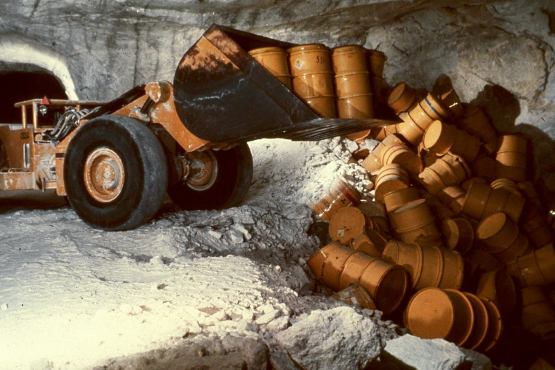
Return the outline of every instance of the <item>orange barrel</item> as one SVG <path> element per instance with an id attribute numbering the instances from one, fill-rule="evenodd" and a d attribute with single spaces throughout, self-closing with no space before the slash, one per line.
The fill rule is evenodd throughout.
<path id="1" fill-rule="evenodd" d="M 340 209 L 352 205 L 357 205 L 360 201 L 361 197 L 357 190 L 349 184 L 337 178 L 332 185 L 329 192 L 324 192 L 324 195 L 316 202 L 312 205 L 312 209 L 317 216 L 324 221 L 329 221 L 334 214 Z"/>
<path id="2" fill-rule="evenodd" d="M 539 248 L 554 242 L 554 236 L 545 216 L 545 213 L 539 205 L 532 203 L 528 204 L 523 213 L 521 223 L 523 232 L 528 238 L 535 248 Z"/>
<path id="3" fill-rule="evenodd" d="M 409 187 L 407 188 L 400 188 L 387 193 L 383 197 L 383 199 L 387 212 L 392 212 L 410 202 L 421 198 L 418 188 L 414 187 Z"/>
<path id="4" fill-rule="evenodd" d="M 522 182 L 526 180 L 527 148 L 527 140 L 522 135 L 515 134 L 500 136 L 498 142 L 498 148 L 495 159 L 496 160 L 495 175 L 496 178 L 505 178 L 517 182 Z"/>
<path id="5" fill-rule="evenodd" d="M 335 291 L 341 290 L 339 283 L 340 283 L 340 276 L 344 270 L 347 259 L 353 254 L 357 252 L 346 246 L 340 245 L 330 250 L 328 255 L 324 262 L 324 265 L 322 271 L 322 283 L 326 286 Z"/>
<path id="6" fill-rule="evenodd" d="M 450 186 L 444 188 L 439 192 L 437 196 L 439 200 L 456 214 L 460 214 L 462 210 L 462 207 L 464 203 L 464 199 L 466 194 L 459 186 L 454 185 Z"/>
<path id="7" fill-rule="evenodd" d="M 332 55 L 331 53 L 333 71 L 335 75 L 339 75 L 348 73 L 369 72 L 366 57 L 366 51 L 362 46 L 356 45 L 348 45 L 346 46 L 339 47 L 332 49 Z M 363 87 L 366 91 L 359 91 L 359 93 L 364 92 L 369 92 L 369 83 Z M 368 78 L 366 81 L 369 82 Z"/>
<path id="8" fill-rule="evenodd" d="M 340 209 L 331 217 L 329 227 L 329 234 L 332 240 L 336 241 L 337 240 L 345 245 L 350 243 L 355 238 L 362 234 L 365 229 L 367 222 L 365 215 L 363 214 L 361 210 L 355 207 L 344 207 Z"/>
<path id="9" fill-rule="evenodd" d="M 463 277 L 463 261 L 457 253 L 445 250 L 448 253 L 444 253 L 440 248 L 432 246 L 422 246 L 415 243 L 408 243 L 392 240 L 387 243 L 382 256 L 385 261 L 403 266 L 411 278 L 412 286 L 415 290 L 423 289 L 428 287 L 459 288 Z"/>
<path id="10" fill-rule="evenodd" d="M 251 50 L 249 54 L 258 62 L 281 82 L 291 90 L 292 89 L 291 80 L 291 75 L 288 63 L 288 53 L 279 47 L 265 47 Z"/>
<path id="11" fill-rule="evenodd" d="M 462 346 L 470 338 L 474 324 L 475 318 L 473 307 L 469 299 L 462 293 L 458 291 L 449 289 L 427 288 L 416 293 L 409 302 L 405 311 L 404 318 L 406 326 L 411 334 L 426 339 L 440 338 L 454 343 L 458 346 Z"/>
<path id="12" fill-rule="evenodd" d="M 495 159 L 484 155 L 480 155 L 470 164 L 472 172 L 475 177 L 481 178 L 489 182 L 493 181 L 495 178 Z"/>
<path id="13" fill-rule="evenodd" d="M 525 181 L 517 184 L 518 188 L 521 192 L 530 202 L 540 206 L 543 207 L 543 203 L 541 201 L 534 185 L 531 181 Z"/>
<path id="14" fill-rule="evenodd" d="M 457 126 L 482 140 L 484 148 L 491 154 L 497 150 L 497 140 L 496 131 L 491 124 L 489 119 L 483 110 L 477 106 L 473 105 L 468 105 L 466 109 L 466 116 L 456 122 Z"/>
<path id="15" fill-rule="evenodd" d="M 379 100 L 384 100 L 383 93 L 384 95 L 384 89 L 383 91 L 384 83 L 384 79 L 381 77 L 376 76 L 372 76 L 372 82 L 373 94 L 376 98 L 374 99 Z"/>
<path id="16" fill-rule="evenodd" d="M 450 90 L 440 96 L 441 101 L 446 108 L 450 111 L 454 119 L 458 119 L 464 115 L 464 110 L 461 102 L 458 95 L 454 89 L 450 89 Z"/>
<path id="17" fill-rule="evenodd" d="M 500 178 L 499 179 L 493 180 L 490 185 L 493 189 L 502 189 L 520 197 L 522 196 L 518 187 L 514 182 L 508 179 Z"/>
<path id="18" fill-rule="evenodd" d="M 404 82 L 400 82 L 394 87 L 388 97 L 387 103 L 395 112 L 397 114 L 408 111 L 411 106 L 416 102 L 417 96 L 415 89 L 408 85 Z"/>
<path id="19" fill-rule="evenodd" d="M 322 116 L 330 118 L 336 117 L 335 104 L 335 99 L 329 48 L 321 44 L 310 44 L 297 46 L 289 49 L 289 65 L 293 77 L 292 82 L 293 91 L 314 110 Z"/>
<path id="20" fill-rule="evenodd" d="M 376 231 L 372 229 L 367 230 L 351 241 L 351 248 L 357 251 L 363 252 L 373 257 L 380 258 L 383 252 L 384 247 L 387 241 Z"/>
<path id="21" fill-rule="evenodd" d="M 439 287 L 445 289 L 454 289 L 459 290 L 461 286 L 463 281 L 464 269 L 464 260 L 458 252 L 454 251 L 444 248 L 437 248 L 442 256 L 443 264 L 443 272 Z"/>
<path id="22" fill-rule="evenodd" d="M 397 125 L 386 125 L 388 126 L 378 127 L 371 130 L 370 135 L 373 139 L 380 141 L 386 138 L 388 135 L 397 133 Z"/>
<path id="23" fill-rule="evenodd" d="M 520 234 L 518 226 L 504 213 L 498 212 L 484 218 L 478 225 L 476 231 L 476 235 L 479 240 L 485 244 L 484 250 L 489 253 L 492 254 L 498 253 L 504 250 L 516 240 Z"/>
<path id="24" fill-rule="evenodd" d="M 464 160 L 457 156 L 446 154 L 431 165 L 423 170 L 418 176 L 418 181 L 425 187 L 427 191 L 433 195 L 437 195 L 443 188 L 462 183 L 466 178 L 470 176 L 470 170 Z"/>
<path id="25" fill-rule="evenodd" d="M 383 77 L 383 72 L 385 63 L 387 59 L 386 55 L 384 53 L 377 50 L 366 50 L 368 68 L 371 74 L 376 77 Z"/>
<path id="26" fill-rule="evenodd" d="M 515 309 L 516 303 L 516 288 L 512 278 L 505 268 L 500 268 L 493 271 L 485 272 L 480 277 L 476 291 L 476 295 L 488 298 L 494 302 L 503 313 L 509 314 Z"/>
<path id="27" fill-rule="evenodd" d="M 441 235 L 435 225 L 434 220 L 435 220 L 425 199 L 420 199 L 410 202 L 403 206 L 388 214 L 392 226 L 395 231 L 400 237 L 403 242 L 413 242 L 420 236 L 432 238 L 440 238 Z"/>
<path id="28" fill-rule="evenodd" d="M 397 125 L 397 131 L 409 142 L 414 145 L 417 145 L 421 143 L 424 134 L 424 130 L 414 122 L 408 113 L 404 112 L 398 116 L 404 121 L 398 124 Z"/>
<path id="29" fill-rule="evenodd" d="M 394 134 L 388 134 L 374 149 L 364 160 L 361 165 L 371 174 L 373 174 L 379 170 L 384 164 L 382 161 L 382 155 L 385 150 L 389 146 L 398 144 L 402 144 L 402 140 Z"/>
<path id="30" fill-rule="evenodd" d="M 518 280 L 521 286 L 547 286 L 555 283 L 555 253 L 553 244 L 549 244 L 526 255 L 522 256 L 507 264 L 507 268 L 510 274 Z"/>
<path id="31" fill-rule="evenodd" d="M 341 118 L 370 118 L 374 117 L 370 78 L 366 62 L 365 51 L 361 46 L 351 45 L 333 49 L 332 56 L 332 63 L 334 74 L 335 86 L 335 90 L 337 97 L 337 104 L 338 116 Z M 363 139 L 370 133 L 370 129 L 357 134 L 348 136 L 351 140 Z"/>
<path id="32" fill-rule="evenodd" d="M 480 298 L 475 295 L 470 293 L 465 292 L 463 293 L 466 297 L 471 303 L 473 311 L 475 317 L 474 324 L 471 334 L 467 341 L 464 343 L 464 347 L 470 349 L 474 349 L 483 343 L 487 335 L 489 327 L 489 317 L 486 305 Z"/>
<path id="33" fill-rule="evenodd" d="M 317 281 L 321 281 L 323 274 L 323 269 L 326 261 L 328 257 L 333 250 L 342 245 L 338 242 L 333 242 L 327 245 L 319 250 L 311 256 L 307 262 L 307 264 L 315 276 Z"/>
<path id="34" fill-rule="evenodd" d="M 407 243 L 391 240 L 386 245 L 383 252 L 382 259 L 389 263 L 402 266 L 406 270 L 410 277 L 413 288 L 417 288 L 418 284 L 419 284 L 423 269 L 423 252 L 421 247 L 414 243 Z M 432 283 L 439 283 L 439 277 Z M 427 260 L 428 264 L 434 261 Z"/>
<path id="35" fill-rule="evenodd" d="M 438 120 L 436 120 L 430 124 L 423 136 L 423 143 L 425 148 L 440 155 L 443 155 L 449 152 L 462 157 L 467 161 L 471 162 L 477 157 L 480 147 L 480 141 L 475 137 L 470 135 L 463 130 L 459 130 L 454 126 L 446 124 Z"/>
<path id="36" fill-rule="evenodd" d="M 435 119 L 429 116 L 423 108 L 421 102 L 418 102 L 412 106 L 407 113 L 415 124 L 420 127 L 424 132 L 427 128 Z"/>
<path id="37" fill-rule="evenodd" d="M 522 289 L 522 323 L 525 329 L 535 334 L 540 336 L 543 340 L 547 340 L 555 338 L 555 309 L 547 296 L 540 287 L 526 287 Z"/>
<path id="38" fill-rule="evenodd" d="M 428 94 L 420 103 L 421 106 L 427 114 L 435 120 L 448 119 L 451 115 L 450 111 L 443 105 L 440 99 L 435 96 L 431 93 Z"/>
<path id="39" fill-rule="evenodd" d="M 525 204 L 525 199 L 515 195 L 502 189 L 492 189 L 489 199 L 485 206 L 482 218 L 497 212 L 505 212 L 514 222 L 518 222 L 520 217 L 523 212 Z"/>
<path id="40" fill-rule="evenodd" d="M 496 258 L 502 262 L 509 262 L 520 256 L 524 255 L 528 250 L 528 240 L 524 235 L 520 234 L 518 227 L 506 214 L 499 212 L 488 216 L 480 222 L 476 230 L 476 235 L 479 240 L 484 243 L 485 250 Z"/>
<path id="41" fill-rule="evenodd" d="M 481 249 L 475 249 L 468 252 L 464 257 L 470 262 L 472 266 L 478 269 L 486 271 L 492 271 L 499 268 L 504 265 L 500 262 L 490 254 Z"/>
<path id="42" fill-rule="evenodd" d="M 381 157 L 380 157 L 382 165 L 394 164 L 392 163 L 398 164 L 402 166 L 407 170 L 409 174 L 416 175 L 421 172 L 422 168 L 422 163 L 418 155 L 405 145 L 403 144 L 394 144 L 392 145 L 387 145 L 380 153 Z"/>
<path id="43" fill-rule="evenodd" d="M 373 174 L 378 171 L 383 166 L 380 158 L 376 155 L 375 150 L 374 152 L 370 152 L 368 156 L 362 161 L 361 165 L 371 174 Z"/>
<path id="44" fill-rule="evenodd" d="M 474 241 L 474 230 L 471 224 L 466 219 L 460 218 L 454 219 L 446 219 L 442 220 L 442 230 L 446 244 L 449 248 L 462 254 L 466 253 L 472 248 Z"/>
<path id="45" fill-rule="evenodd" d="M 515 223 L 520 217 L 524 208 L 525 202 L 524 198 L 516 196 L 501 189 L 493 189 L 486 184 L 477 181 L 473 181 L 468 188 L 465 198 L 462 212 L 467 215 L 477 220 L 480 220 L 494 213 L 501 212 L 506 213 Z"/>
<path id="46" fill-rule="evenodd" d="M 482 183 L 478 181 L 472 181 L 468 187 L 463 205 L 462 212 L 467 215 L 477 220 L 481 219 L 485 206 L 493 189 L 486 184 Z"/>
<path id="47" fill-rule="evenodd" d="M 362 252 L 356 252 L 351 250 L 353 253 L 347 260 L 339 280 L 339 287 L 347 287 L 356 281 L 369 292 L 377 306 L 381 310 L 385 313 L 390 313 L 398 307 L 404 298 L 408 285 L 408 278 L 404 269 L 400 266 L 392 265 L 377 258 L 369 256 Z"/>
<path id="48" fill-rule="evenodd" d="M 375 257 L 370 256 L 363 252 L 359 251 L 355 251 L 346 261 L 343 271 L 339 279 L 338 285 L 340 290 L 344 289 L 354 283 L 357 283 L 365 269 L 375 260 Z"/>
<path id="49" fill-rule="evenodd" d="M 475 350 L 484 353 L 490 351 L 495 345 L 498 341 L 502 333 L 503 329 L 503 325 L 501 313 L 495 303 L 489 299 L 485 297 L 479 297 L 486 307 L 488 314 L 488 328 L 487 333 L 485 338 L 481 344 L 475 348 Z"/>
<path id="50" fill-rule="evenodd" d="M 337 96 L 337 106 L 338 116 L 341 118 L 374 118 L 373 103 L 373 98 L 371 93 L 367 94 L 360 94 L 348 96 Z M 365 133 L 370 134 L 370 130 L 364 130 Z"/>
<path id="51" fill-rule="evenodd" d="M 375 200 L 381 203 L 384 203 L 384 195 L 393 191 L 410 187 L 410 179 L 408 174 L 402 166 L 398 164 L 390 164 L 384 166 L 380 169 L 375 181 Z"/>
<path id="52" fill-rule="evenodd" d="M 465 181 L 460 185 L 461 189 L 462 189 L 467 192 L 473 182 L 476 182 L 482 184 L 487 185 L 488 182 L 485 179 L 477 177 L 473 177 Z"/>
<path id="53" fill-rule="evenodd" d="M 398 133 L 398 126 L 399 125 L 395 124 L 393 125 L 389 125 L 377 128 L 371 130 L 371 137 L 379 141 L 383 140 L 386 137 L 391 134 L 394 134 Z"/>

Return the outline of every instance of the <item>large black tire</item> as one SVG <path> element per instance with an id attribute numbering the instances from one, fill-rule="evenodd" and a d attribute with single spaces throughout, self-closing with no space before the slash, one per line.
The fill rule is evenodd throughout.
<path id="1" fill-rule="evenodd" d="M 213 185 L 209 188 L 205 190 L 198 190 L 190 188 L 186 181 L 182 181 L 168 188 L 168 194 L 175 204 L 181 208 L 187 210 L 197 210 L 220 209 L 236 206 L 242 201 L 251 185 L 253 173 L 253 164 L 252 155 L 247 144 L 240 144 L 228 150 L 224 150 L 212 151 L 218 164 L 218 172 L 217 177 Z"/>
<path id="2" fill-rule="evenodd" d="M 65 157 L 64 174 L 64 181 L 69 202 L 80 218 L 94 227 L 106 230 L 125 230 L 135 228 L 150 220 L 160 208 L 166 194 L 168 183 L 168 173 L 164 151 L 156 135 L 142 123 L 129 117 L 113 115 L 107 115 L 93 119 L 78 130 L 70 143 Z M 86 173 L 101 174 L 100 166 L 91 159 L 104 151 L 112 155 L 117 160 L 115 162 L 108 157 L 107 161 L 98 160 L 102 163 L 117 163 L 118 174 L 117 189 L 100 201 L 98 189 L 103 190 L 101 186 L 91 187 L 91 181 L 85 181 Z M 96 179 L 103 180 L 101 175 L 97 175 Z"/>

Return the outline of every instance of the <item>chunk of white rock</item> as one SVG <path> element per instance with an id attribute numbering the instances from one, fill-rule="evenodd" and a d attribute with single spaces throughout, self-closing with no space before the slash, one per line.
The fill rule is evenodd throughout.
<path id="1" fill-rule="evenodd" d="M 263 314 L 263 315 L 256 319 L 256 324 L 261 325 L 265 325 L 276 318 L 280 314 L 279 310 L 274 309 L 272 310 L 267 312 Z"/>
<path id="2" fill-rule="evenodd" d="M 283 330 L 288 326 L 289 322 L 289 316 L 282 316 L 273 320 L 267 324 L 267 330 L 274 331 L 279 331 Z"/>
<path id="3" fill-rule="evenodd" d="M 358 314 L 352 307 L 338 307 L 326 311 L 314 310 L 310 314 L 287 329 L 278 333 L 275 337 L 280 345 L 287 350 L 294 361 L 301 365 L 304 369 L 311 370 L 323 369 L 334 370 L 364 369 L 382 352 L 382 345 L 379 337 L 378 328 L 368 317 Z"/>
<path id="4" fill-rule="evenodd" d="M 422 370 L 451 370 L 455 369 L 465 361 L 465 354 L 454 344 L 441 339 L 423 339 L 407 334 L 387 342 L 384 353 L 385 358 L 388 362 L 401 363 L 413 369 Z"/>

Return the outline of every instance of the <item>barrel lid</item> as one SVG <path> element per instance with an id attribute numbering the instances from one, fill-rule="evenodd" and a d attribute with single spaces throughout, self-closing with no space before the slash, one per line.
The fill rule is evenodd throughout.
<path id="1" fill-rule="evenodd" d="M 378 283 L 374 299 L 379 309 L 386 313 L 390 313 L 397 309 L 402 302 L 408 289 L 409 282 L 406 270 L 401 265 L 392 265 L 382 276 Z"/>
<path id="2" fill-rule="evenodd" d="M 253 49 L 248 52 L 250 55 L 254 55 L 264 53 L 276 52 L 285 53 L 285 50 L 280 47 L 276 47 L 274 46 L 272 47 L 265 47 L 261 48 Z"/>
<path id="3" fill-rule="evenodd" d="M 329 49 L 326 45 L 322 44 L 307 44 L 303 45 L 295 46 L 287 50 L 290 53 L 300 52 L 304 51 L 315 50 L 329 51 Z"/>
<path id="4" fill-rule="evenodd" d="M 338 47 L 332 49 L 332 55 L 337 54 L 351 53 L 355 52 L 360 53 L 360 52 L 364 53 L 365 51 L 363 47 L 359 45 L 347 45 Z"/>
<path id="5" fill-rule="evenodd" d="M 499 212 L 488 216 L 481 221 L 478 225 L 476 231 L 477 237 L 481 240 L 486 240 L 492 237 L 501 231 L 505 225 L 508 220 L 508 216 L 503 212 Z"/>
<path id="6" fill-rule="evenodd" d="M 423 144 L 426 149 L 432 148 L 437 144 L 445 129 L 445 125 L 439 120 L 434 120 L 428 127 L 425 132 L 423 136 Z"/>
<path id="7" fill-rule="evenodd" d="M 486 337 L 488 331 L 489 325 L 489 321 L 488 312 L 486 307 L 484 303 L 475 295 L 470 293 L 465 292 L 463 293 L 466 297 L 471 303 L 475 316 L 475 322 L 474 327 L 470 336 L 465 343 L 465 348 L 474 349 L 478 347 L 482 343 Z"/>
<path id="8" fill-rule="evenodd" d="M 366 225 L 366 219 L 362 211 L 355 207 L 342 207 L 330 218 L 329 234 L 332 240 L 338 240 L 344 244 L 349 242 L 358 236 L 363 232 Z"/>
<path id="9" fill-rule="evenodd" d="M 445 338 L 452 332 L 455 322 L 455 315 L 453 303 L 447 294 L 443 290 L 436 288 L 425 288 L 416 293 L 412 298 L 409 303 L 406 310 L 406 324 L 410 332 L 415 335 L 424 339 Z"/>
<path id="10" fill-rule="evenodd" d="M 503 326 L 501 314 L 498 308 L 493 301 L 487 298 L 483 297 L 479 297 L 485 305 L 488 312 L 489 325 L 488 330 L 486 337 L 480 346 L 475 349 L 480 352 L 486 352 L 492 349 L 499 339 L 503 330 Z"/>

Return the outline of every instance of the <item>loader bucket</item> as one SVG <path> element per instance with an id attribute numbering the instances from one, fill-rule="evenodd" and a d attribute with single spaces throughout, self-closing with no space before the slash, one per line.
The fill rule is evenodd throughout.
<path id="1" fill-rule="evenodd" d="M 174 79 L 174 100 L 178 116 L 188 130 L 204 140 L 215 142 L 243 142 L 261 137 L 263 132 L 286 130 L 301 122 L 317 119 L 318 115 L 248 54 L 249 50 L 262 47 L 276 46 L 287 49 L 295 45 L 213 24 L 204 34 L 185 54 L 178 65 Z"/>

